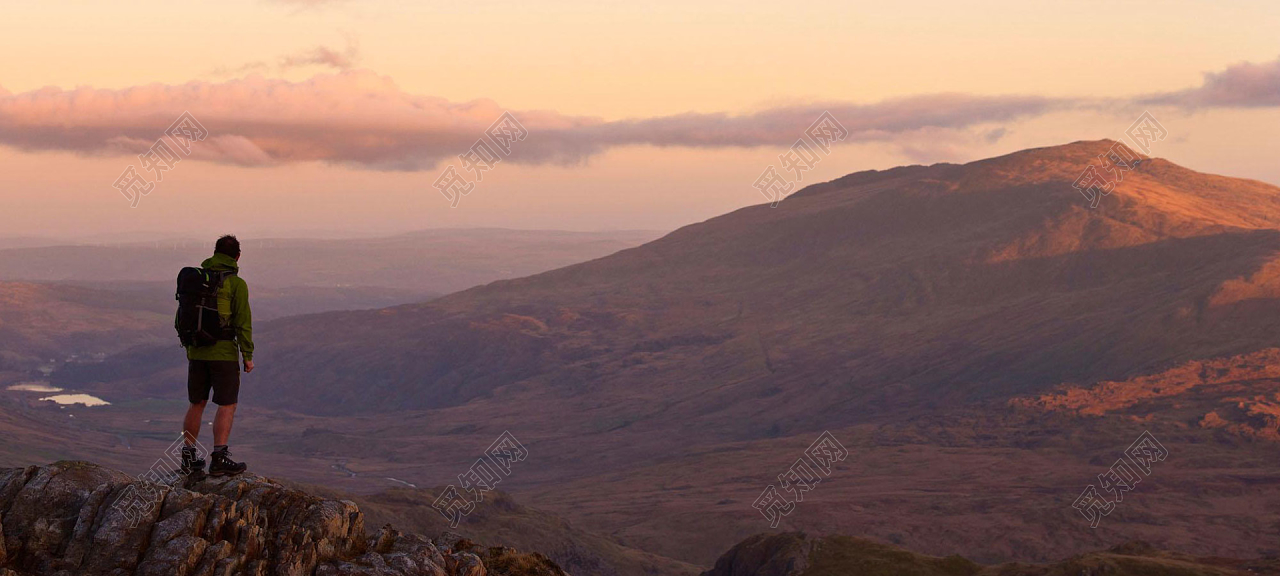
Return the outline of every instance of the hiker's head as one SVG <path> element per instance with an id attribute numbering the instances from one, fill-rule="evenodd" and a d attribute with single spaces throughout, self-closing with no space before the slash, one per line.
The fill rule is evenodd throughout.
<path id="1" fill-rule="evenodd" d="M 215 254 L 223 254 L 238 260 L 241 253 L 240 244 L 237 238 L 233 235 L 224 235 L 218 239 L 215 245 Z"/>

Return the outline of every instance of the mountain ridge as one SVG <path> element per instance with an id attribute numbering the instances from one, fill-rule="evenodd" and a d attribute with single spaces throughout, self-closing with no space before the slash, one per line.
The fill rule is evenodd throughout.
<path id="1" fill-rule="evenodd" d="M 1144 260 L 1184 267 L 1200 266 L 1200 262 L 1178 257 L 1178 252 L 1243 252 L 1223 264 L 1241 269 L 1218 271 L 1216 285 L 1241 276 L 1280 251 L 1280 231 L 1214 223 L 1188 224 L 1163 208 L 1135 219 L 1126 198 L 1150 188 L 1141 172 L 1157 161 L 1146 162 L 1109 197 L 1120 207 L 1092 210 L 1070 184 L 1076 170 L 1109 143 L 1104 140 L 1036 150 L 968 164 L 909 168 L 916 172 L 950 172 L 950 185 L 930 177 L 905 181 L 884 173 L 853 175 L 858 183 L 843 194 L 799 192 L 777 207 L 752 206 L 675 231 L 655 241 L 602 258 L 527 277 L 489 283 L 427 303 L 399 306 L 376 312 L 320 318 L 305 332 L 325 332 L 319 326 L 361 324 L 361 330 L 383 331 L 393 339 L 413 339 L 425 350 L 418 379 L 442 384 L 444 406 L 470 397 L 450 381 L 464 382 L 484 396 L 500 382 L 517 382 L 542 372 L 537 366 L 570 364 L 631 347 L 713 346 L 744 337 L 742 326 L 730 327 L 722 319 L 752 315 L 751 302 L 775 330 L 789 323 L 763 298 L 795 302 L 804 309 L 816 296 L 834 306 L 851 300 L 818 292 L 825 286 L 856 285 L 856 304 L 893 315 L 912 314 L 947 299 L 969 308 L 991 299 L 986 273 L 1010 287 L 1032 289 L 1046 272 L 1065 289 L 1080 292 L 1079 281 L 1066 277 L 1084 265 L 1115 277 Z M 1055 165 L 1054 175 L 1008 176 L 1009 166 L 1040 163 L 1057 150 L 1068 160 Z M 1046 208 L 1063 217 L 1056 239 L 1028 237 L 1026 231 L 1046 222 Z M 1026 182 L 1045 184 L 1043 200 L 1009 204 L 1010 195 L 1027 199 Z M 433 333 L 468 343 L 443 357 L 432 351 L 440 347 Z M 288 319 L 272 326 L 290 349 L 292 327 L 307 323 Z M 287 376 L 263 362 L 266 376 L 284 381 Z M 1280 188 L 1254 194 L 1272 203 Z M 949 188 L 958 182 L 967 193 L 959 201 Z M 1280 226 L 1280 211 L 1258 222 Z M 491 353 L 505 356 L 500 362 L 478 361 Z M 559 362 L 538 361 L 539 357 L 562 354 Z M 764 365 L 781 360 L 765 354 Z M 818 186 L 839 187 L 840 180 Z M 580 338 L 593 333 L 595 343 Z M 1061 238 L 1082 238 L 1073 244 Z"/>

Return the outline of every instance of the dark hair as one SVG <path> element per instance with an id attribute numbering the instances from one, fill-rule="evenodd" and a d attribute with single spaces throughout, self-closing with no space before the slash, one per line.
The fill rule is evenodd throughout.
<path id="1" fill-rule="evenodd" d="M 241 253 L 240 243 L 234 235 L 224 235 L 217 240 L 215 246 L 215 253 L 229 256 L 233 258 L 238 258 Z"/>

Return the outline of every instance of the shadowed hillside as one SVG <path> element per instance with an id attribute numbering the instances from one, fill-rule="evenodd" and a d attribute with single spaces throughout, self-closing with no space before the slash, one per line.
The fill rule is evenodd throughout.
<path id="1" fill-rule="evenodd" d="M 172 329 L 173 307 L 169 302 L 133 293 L 122 293 L 90 288 L 19 282 L 0 282 L 0 372 L 11 371 L 22 373 L 53 361 L 62 362 L 72 356 L 83 361 L 98 360 L 131 347 L 146 344 L 155 345 L 167 340 Z M 7 379 L 0 377 L 0 384 Z"/>
<path id="2" fill-rule="evenodd" d="M 1094 211 L 1070 185 L 1087 164 L 1112 144 L 1106 140 L 1033 150 L 964 165 L 940 165 L 861 173 L 807 188 L 774 209 L 758 205 L 679 230 L 659 240 L 609 257 L 518 280 L 496 282 L 423 305 L 284 320 L 262 333 L 276 344 L 263 352 L 263 376 L 278 392 L 261 400 L 309 399 L 296 408 L 319 413 L 454 405 L 510 385 L 546 387 L 552 393 L 610 398 L 641 388 L 673 398 L 699 390 L 693 411 L 725 411 L 722 418 L 740 418 L 738 408 L 776 388 L 788 394 L 769 403 L 782 413 L 806 413 L 816 426 L 847 422 L 866 411 L 944 404 L 1031 392 L 1063 382 L 1128 376 L 1189 359 L 1253 350 L 1280 343 L 1272 324 L 1274 300 L 1265 298 L 1280 245 L 1280 190 L 1260 183 L 1200 174 L 1158 159 L 1145 161 Z"/>

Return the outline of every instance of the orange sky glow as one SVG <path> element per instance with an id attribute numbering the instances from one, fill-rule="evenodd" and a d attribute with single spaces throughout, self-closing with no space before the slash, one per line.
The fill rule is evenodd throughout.
<path id="1" fill-rule="evenodd" d="M 202 235 L 230 231 L 257 237 L 318 233 L 387 233 L 426 228 L 487 226 L 560 229 L 671 229 L 766 200 L 751 184 L 826 110 L 850 132 L 803 176 L 800 186 L 857 171 L 905 164 L 967 161 L 1028 148 L 1085 139 L 1119 138 L 1138 115 L 1149 110 L 1170 132 L 1151 152 L 1198 170 L 1280 183 L 1280 40 L 1280 4 L 1268 1 L 952 2 L 587 2 L 583 1 L 423 3 L 364 0 L 239 0 L 224 2 L 102 2 L 55 0 L 8 5 L 0 28 L 0 144 L 0 236 Z M 113 186 L 185 111 L 208 131 L 135 204 Z M 520 121 L 528 136 L 513 141 L 456 206 L 432 185 L 467 151 L 505 111 Z M 228 218 L 186 223 L 214 207 Z"/>

